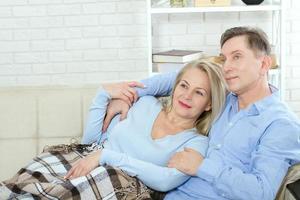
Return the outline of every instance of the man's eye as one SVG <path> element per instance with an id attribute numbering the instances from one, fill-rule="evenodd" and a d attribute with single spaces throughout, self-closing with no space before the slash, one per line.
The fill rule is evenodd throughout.
<path id="1" fill-rule="evenodd" d="M 241 57 L 239 55 L 235 55 L 233 58 L 235 60 L 237 60 Z"/>

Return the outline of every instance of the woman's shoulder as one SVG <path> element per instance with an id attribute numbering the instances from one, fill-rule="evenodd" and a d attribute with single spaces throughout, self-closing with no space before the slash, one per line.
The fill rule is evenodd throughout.
<path id="1" fill-rule="evenodd" d="M 141 96 L 135 104 L 138 106 L 140 106 L 143 105 L 141 106 L 148 105 L 146 106 L 154 105 L 158 103 L 159 103 L 159 101 L 156 97 L 152 96 L 143 96 L 142 98 Z"/>
<path id="2" fill-rule="evenodd" d="M 204 141 L 208 142 L 208 136 L 204 135 L 200 133 L 194 128 L 191 130 L 190 131 L 192 136 L 191 139 L 193 141 Z"/>
<path id="3" fill-rule="evenodd" d="M 203 155 L 204 156 L 205 156 L 209 141 L 209 138 L 206 136 L 199 133 L 195 130 L 192 130 L 191 132 L 191 136 L 189 140 L 185 143 L 184 147 L 191 148 L 197 151 Z"/>
<path id="4" fill-rule="evenodd" d="M 130 113 L 141 113 L 145 114 L 147 113 L 151 113 L 155 110 L 157 109 L 161 109 L 161 105 L 158 99 L 152 96 L 142 96 L 144 97 L 140 97 L 137 102 L 134 103 L 130 110 Z"/>

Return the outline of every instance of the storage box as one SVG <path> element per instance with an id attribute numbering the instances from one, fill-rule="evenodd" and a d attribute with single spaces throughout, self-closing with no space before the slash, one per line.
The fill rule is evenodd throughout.
<path id="1" fill-rule="evenodd" d="M 195 0 L 195 7 L 200 7 L 215 6 L 230 6 L 231 4 L 231 0 Z"/>

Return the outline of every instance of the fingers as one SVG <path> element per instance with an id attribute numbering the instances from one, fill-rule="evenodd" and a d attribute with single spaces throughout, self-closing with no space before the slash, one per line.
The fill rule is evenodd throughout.
<path id="1" fill-rule="evenodd" d="M 184 147 L 184 151 L 189 152 L 191 152 L 196 151 L 194 149 L 186 147 Z"/>
<path id="2" fill-rule="evenodd" d="M 125 119 L 127 115 L 130 105 L 130 103 L 128 106 L 128 103 L 120 99 L 116 100 L 112 100 L 109 104 L 107 109 L 107 113 L 104 119 L 102 128 L 102 132 L 106 132 L 108 127 L 115 115 L 121 113 L 121 120 Z"/>
<path id="3" fill-rule="evenodd" d="M 132 102 L 136 102 L 138 98 L 138 96 L 136 90 L 130 86 L 129 82 L 128 85 L 129 87 L 124 88 L 122 92 L 129 100 L 131 105 Z"/>
<path id="4" fill-rule="evenodd" d="M 64 179 L 68 179 L 72 176 L 74 169 L 74 167 L 72 167 L 64 177 Z"/>
<path id="5" fill-rule="evenodd" d="M 128 82 L 128 86 L 130 86 L 128 89 L 128 90 L 132 95 L 135 103 L 137 101 L 138 97 L 137 93 L 135 89 L 133 87 L 145 88 L 145 85 L 139 82 L 133 81 L 132 82 Z"/>
<path id="6" fill-rule="evenodd" d="M 128 84 L 130 87 L 134 87 L 145 88 L 145 85 L 143 83 L 135 81 L 130 81 L 132 82 L 128 82 Z"/>
<path id="7" fill-rule="evenodd" d="M 72 179 L 82 176 L 86 175 L 84 172 L 84 171 L 82 167 L 78 167 L 74 172 L 70 178 Z"/>
<path id="8" fill-rule="evenodd" d="M 83 165 L 82 167 L 82 163 L 78 163 L 74 165 L 64 178 L 65 179 L 73 179 L 81 176 L 85 176 L 87 173 L 87 171 Z"/>
<path id="9" fill-rule="evenodd" d="M 128 88 L 128 92 L 130 92 L 131 93 L 132 101 L 135 102 L 137 101 L 138 97 L 137 91 L 133 88 L 129 87 L 131 88 Z"/>
<path id="10" fill-rule="evenodd" d="M 108 112 L 103 122 L 102 131 L 102 133 L 106 132 L 108 127 L 110 123 L 113 118 L 117 113 L 114 113 Z"/>
<path id="11" fill-rule="evenodd" d="M 68 172 L 66 176 L 65 175 L 64 179 L 72 179 L 76 177 L 74 177 L 75 175 L 78 167 L 78 163 L 76 163 Z"/>
<path id="12" fill-rule="evenodd" d="M 120 121 L 121 121 L 125 119 L 126 119 L 127 115 L 127 114 L 129 110 L 127 109 L 128 110 L 124 110 L 121 112 Z"/>
<path id="13" fill-rule="evenodd" d="M 175 162 L 174 162 L 172 157 L 169 161 L 167 166 L 170 168 L 175 168 Z"/>
<path id="14" fill-rule="evenodd" d="M 123 90 L 122 92 L 123 96 L 122 94 L 121 99 L 125 101 L 129 106 L 131 106 L 133 101 L 134 101 L 134 95 L 128 90 Z"/>

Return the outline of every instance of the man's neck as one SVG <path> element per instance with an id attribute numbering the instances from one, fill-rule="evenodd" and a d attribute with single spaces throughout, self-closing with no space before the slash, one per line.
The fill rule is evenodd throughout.
<path id="1" fill-rule="evenodd" d="M 243 109 L 256 102 L 272 94 L 271 90 L 268 84 L 268 82 L 263 82 L 265 83 L 258 84 L 254 87 L 243 93 L 239 95 L 238 94 L 238 98 L 239 110 Z"/>

